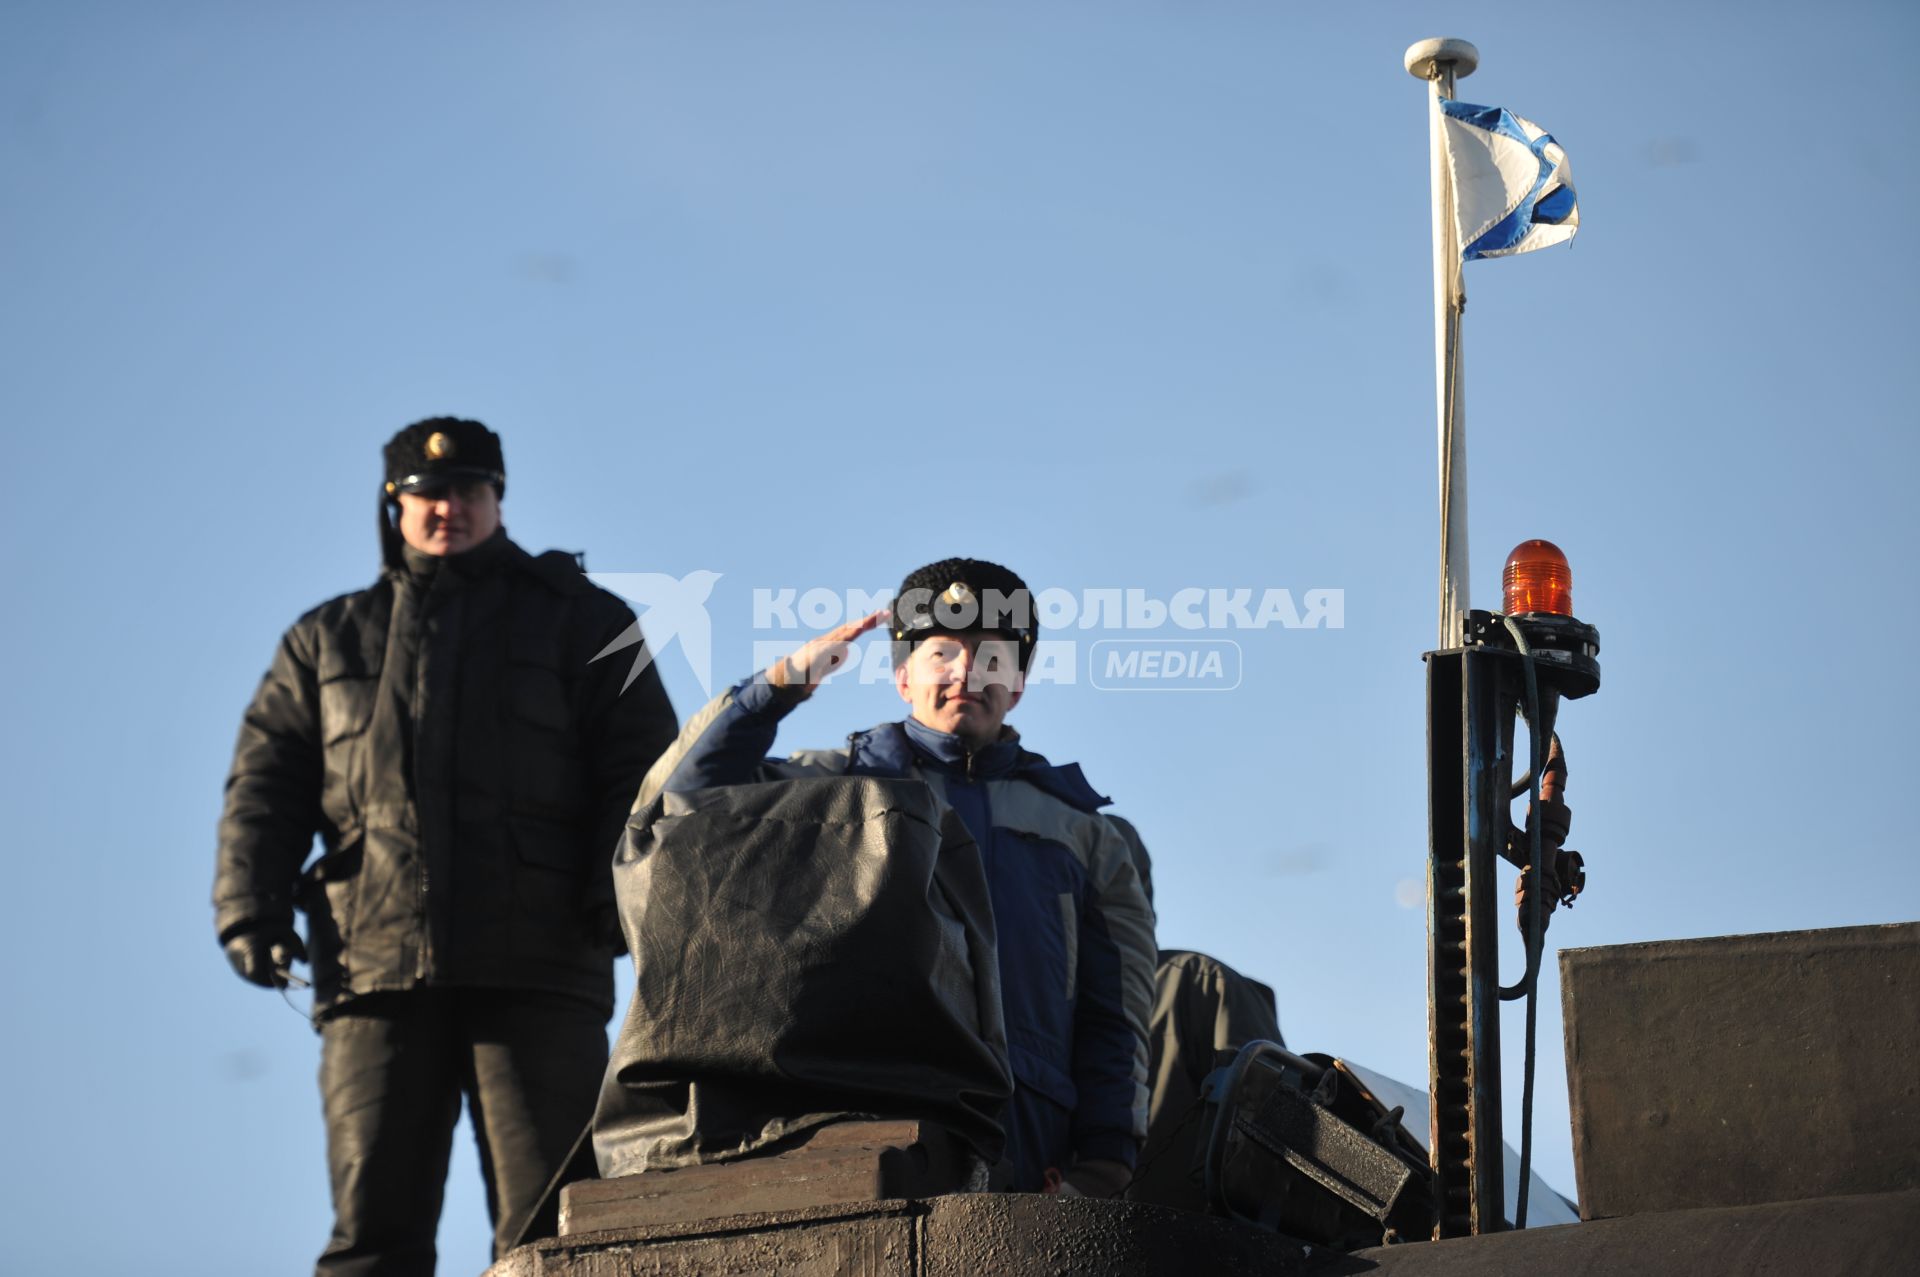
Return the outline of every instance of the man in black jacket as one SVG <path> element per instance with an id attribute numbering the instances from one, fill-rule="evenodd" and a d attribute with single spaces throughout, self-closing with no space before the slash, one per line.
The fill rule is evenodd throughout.
<path id="1" fill-rule="evenodd" d="M 373 587 L 323 603 L 289 629 L 242 723 L 221 823 L 214 899 L 218 936 L 239 975 L 266 988 L 287 984 L 290 963 L 311 957 L 336 1222 L 319 1273 L 430 1273 L 451 1137 L 464 1091 L 477 1135 L 498 1253 L 514 1237 L 592 1112 L 606 1059 L 605 1024 L 613 1008 L 612 958 L 621 944 L 609 865 L 642 775 L 677 732 L 674 714 L 650 661 L 628 683 L 633 653 L 595 659 L 637 624 L 625 604 L 590 583 L 571 554 L 529 555 L 507 537 L 499 517 L 506 476 L 498 437 L 478 422 L 438 417 L 406 427 L 388 445 L 379 520 L 385 569 Z M 296 908 L 308 917 L 305 942 L 293 926 Z M 306 865 L 317 833 L 323 853 Z"/>

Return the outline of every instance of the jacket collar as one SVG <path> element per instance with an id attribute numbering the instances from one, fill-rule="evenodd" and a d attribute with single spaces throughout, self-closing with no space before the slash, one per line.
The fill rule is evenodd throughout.
<path id="1" fill-rule="evenodd" d="M 502 525 L 485 541 L 461 554 L 445 556 L 427 555 L 405 544 L 401 548 L 401 565 L 387 570 L 399 581 L 426 587 L 431 586 L 437 577 L 444 573 L 450 576 L 448 584 L 479 577 L 496 571 L 511 562 L 529 556 L 508 538 Z"/>
<path id="2" fill-rule="evenodd" d="M 958 738 L 911 720 L 886 723 L 851 736 L 848 769 L 851 773 L 907 778 L 916 766 L 928 767 L 956 777 L 974 780 L 1007 779 L 1025 781 L 1078 810 L 1094 812 L 1113 801 L 1093 789 L 1077 763 L 1056 766 L 1043 757 L 1020 746 L 1018 734 L 1009 729 L 1002 739 L 969 757 Z"/>
<path id="3" fill-rule="evenodd" d="M 915 752 L 949 768 L 959 770 L 972 777 L 987 778 L 1003 775 L 1015 767 L 1021 753 L 1018 734 L 1012 729 L 1003 727 L 1001 737 L 981 750 L 969 753 L 959 736 L 939 731 L 910 717 L 899 724 Z"/>

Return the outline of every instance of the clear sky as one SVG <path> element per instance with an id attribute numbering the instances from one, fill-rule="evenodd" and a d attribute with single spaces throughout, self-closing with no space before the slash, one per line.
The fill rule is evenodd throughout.
<path id="1" fill-rule="evenodd" d="M 157 4 L 11 0 L 0 9 L 0 514 L 9 622 L 0 632 L 0 826 L 6 844 L 0 1210 L 19 1271 L 292 1274 L 311 1264 L 329 1224 L 313 1033 L 278 999 L 232 977 L 209 926 L 213 833 L 236 723 L 281 631 L 310 605 L 373 580 L 379 444 L 401 424 L 440 412 L 481 417 L 505 436 L 508 528 L 527 547 L 586 549 L 596 570 L 719 575 L 708 601 L 715 689 L 751 668 L 754 631 L 755 590 L 882 590 L 918 563 L 960 552 L 1009 562 L 1039 588 L 1345 591 L 1342 627 L 1237 631 L 1242 677 L 1230 692 L 1128 696 L 1090 685 L 1090 631 L 1072 631 L 1080 678 L 1035 688 L 1013 716 L 1033 749 L 1081 764 L 1155 850 L 1162 944 L 1210 951 L 1276 987 L 1288 1043 L 1424 1080 L 1424 651 L 1433 645 L 1437 542 L 1426 101 L 1400 56 L 1429 34 L 1473 39 L 1483 63 L 1459 94 L 1542 122 L 1570 154 L 1584 225 L 1571 248 L 1469 266 L 1466 345 L 1474 602 L 1492 608 L 1506 550 L 1543 535 L 1572 558 L 1577 613 L 1602 631 L 1605 687 L 1561 715 L 1589 892 L 1548 934 L 1553 948 L 1920 917 L 1906 746 L 1915 716 L 1916 403 L 1916 10 L 1906 3 L 1304 6 L 1259 3 Z M 1558 988 L 1549 964 L 1540 1019 L 1539 1170 L 1572 1194 Z M 833 685 L 789 721 L 782 743 L 817 747 L 898 711 L 887 687 Z M 443 1229 L 443 1272 L 481 1269 L 488 1239 L 473 1153 L 461 1136 Z M 683 715 L 704 697 L 682 650 L 661 663 Z M 1518 1009 L 1507 1020 L 1510 1131 L 1519 1097 Z"/>

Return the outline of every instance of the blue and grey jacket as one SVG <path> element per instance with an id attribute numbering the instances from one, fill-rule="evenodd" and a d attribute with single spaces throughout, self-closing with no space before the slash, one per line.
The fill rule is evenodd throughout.
<path id="1" fill-rule="evenodd" d="M 1065 1171 L 1078 1159 L 1111 1159 L 1132 1166 L 1146 1129 L 1147 1025 L 1154 994 L 1154 917 L 1121 834 L 1098 811 L 1110 801 L 1094 792 L 1075 763 L 1059 767 L 1021 747 L 1014 733 L 970 756 L 957 738 L 909 719 L 851 735 L 847 749 L 799 752 L 784 761 L 768 758 L 780 720 L 798 704 L 802 694 L 755 678 L 726 691 L 695 716 L 645 778 L 637 808 L 662 793 L 794 777 L 844 774 L 918 778 L 957 811 L 981 849 L 995 911 L 1003 1003 L 1016 1090 L 1008 1125 L 1013 1190 L 1038 1190 L 1049 1167 Z"/>

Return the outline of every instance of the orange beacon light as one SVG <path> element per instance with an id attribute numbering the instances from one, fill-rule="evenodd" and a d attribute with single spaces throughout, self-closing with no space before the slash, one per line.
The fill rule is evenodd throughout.
<path id="1" fill-rule="evenodd" d="M 1507 558 L 1503 574 L 1505 614 L 1515 615 L 1544 613 L 1572 617 L 1571 571 L 1566 557 L 1558 547 L 1546 540 L 1532 539 L 1516 547 Z"/>

